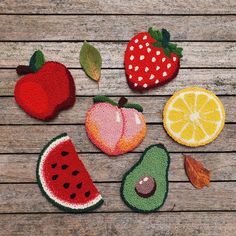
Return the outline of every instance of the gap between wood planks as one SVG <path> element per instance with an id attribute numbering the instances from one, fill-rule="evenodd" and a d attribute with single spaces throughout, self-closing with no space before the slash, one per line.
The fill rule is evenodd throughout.
<path id="1" fill-rule="evenodd" d="M 94 211 L 90 212 L 77 213 L 59 212 L 12 212 L 6 213 L 8 212 L 2 213 L 0 213 L 0 215 L 39 215 L 58 215 L 56 214 L 63 215 L 75 215 L 94 214 L 118 214 L 122 213 L 127 214 L 140 214 L 139 212 L 123 211 L 101 211 L 95 212 L 97 211 Z M 228 212 L 233 213 L 231 212 L 236 212 L 236 210 L 192 210 L 176 211 L 170 210 L 172 211 L 159 211 L 153 212 L 150 214 L 161 214 L 172 213 L 170 214 L 176 213 L 180 213 L 184 212 L 188 213 L 194 213 L 215 212 L 220 212 L 224 213 Z"/>
<path id="2" fill-rule="evenodd" d="M 60 40 L 56 40 L 52 39 L 54 40 L 0 40 L 0 43 L 9 43 L 7 42 L 16 43 L 32 43 L 36 42 L 49 43 L 64 43 L 62 42 L 69 43 L 82 43 L 85 41 L 83 40 L 65 40 L 67 39 Z M 236 42 L 236 40 L 175 40 L 169 42 L 177 43 L 179 42 L 184 43 L 193 42 L 191 43 L 200 42 L 204 42 L 209 43 L 209 42 L 213 43 L 218 42 L 232 43 Z M 130 41 L 128 40 L 86 40 L 87 42 L 96 43 L 127 43 Z"/>
<path id="3" fill-rule="evenodd" d="M 199 13 L 193 14 L 195 13 L 188 13 L 190 14 L 182 13 L 177 13 L 173 14 L 165 13 L 160 13 L 156 14 L 152 13 L 151 14 L 147 13 L 16 13 L 7 12 L 3 13 L 0 13 L 0 15 L 7 16 L 7 15 L 26 16 L 236 16 L 236 14 L 232 13 L 202 13 L 204 14 Z"/>

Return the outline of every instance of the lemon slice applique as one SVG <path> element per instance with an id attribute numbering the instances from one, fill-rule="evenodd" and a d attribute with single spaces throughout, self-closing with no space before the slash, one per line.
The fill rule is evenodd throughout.
<path id="1" fill-rule="evenodd" d="M 211 92 L 205 89 L 195 87 L 183 89 L 177 92 L 169 99 L 164 108 L 163 117 L 164 128 L 171 137 L 176 141 L 181 144 L 188 146 L 195 147 L 199 146 L 204 145 L 213 141 L 219 134 L 224 127 L 225 117 L 225 113 L 223 105 L 217 96 Z"/>

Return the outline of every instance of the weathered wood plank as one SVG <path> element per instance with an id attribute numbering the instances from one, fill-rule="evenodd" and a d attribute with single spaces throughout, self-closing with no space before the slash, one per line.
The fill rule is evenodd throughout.
<path id="1" fill-rule="evenodd" d="M 135 5 L 132 0 L 118 0 L 120 1 L 112 0 L 92 0 L 88 1 L 78 0 L 60 0 L 60 2 L 49 0 L 35 0 L 34 2 L 30 2 L 26 0 L 21 0 L 19 3 L 14 0 L 2 0 L 0 3 L 0 13 L 33 14 L 38 14 L 36 13 L 45 14 L 117 14 L 186 14 L 231 14 L 236 13 L 236 5 L 234 1 L 228 0 L 221 2 L 214 0 L 207 0 L 209 1 L 202 0 L 198 1 L 186 0 L 187 1 L 179 0 L 173 1 L 169 0 L 156 2 L 151 0 L 144 1 L 140 0 L 135 1 Z"/>
<path id="2" fill-rule="evenodd" d="M 44 52 L 47 61 L 52 60 L 63 63 L 68 67 L 80 68 L 79 57 L 79 53 L 82 43 L 64 42 L 0 42 L 0 50 L 1 54 L 0 61 L 0 67 L 7 68 L 17 67 L 20 64 L 28 64 L 30 58 L 34 51 L 39 49 Z M 232 42 L 181 42 L 177 44 L 182 47 L 184 56 L 181 65 L 182 68 L 187 67 L 201 68 L 202 67 L 221 67 L 236 67 L 236 44 Z M 124 68 L 124 54 L 127 44 L 126 42 L 95 42 L 91 43 L 100 50 L 103 60 L 102 68 Z"/>
<path id="3" fill-rule="evenodd" d="M 84 124 L 87 110 L 92 106 L 93 102 L 93 97 L 77 97 L 77 101 L 73 107 L 60 113 L 57 118 L 47 122 L 40 121 L 29 116 L 23 110 L 19 108 L 15 101 L 14 97 L 2 97 L 0 105 L 0 124 L 64 124 L 73 124 L 77 123 Z M 146 123 L 153 123 L 162 122 L 163 119 L 162 116 L 163 109 L 169 97 L 128 97 L 128 101 L 132 103 L 137 103 L 143 106 L 144 111 L 143 113 L 146 119 Z M 226 117 L 226 122 L 236 122 L 236 96 L 223 96 L 225 97 L 220 97 L 220 99 L 224 105 L 227 116 Z M 114 97 L 113 100 L 117 102 L 120 97 Z"/>
<path id="4" fill-rule="evenodd" d="M 124 172 L 133 166 L 139 159 L 141 154 L 139 153 L 129 153 L 115 159 L 109 158 L 104 154 L 79 154 L 79 156 L 89 171 L 94 181 L 121 181 Z M 21 182 L 35 182 L 36 180 L 35 173 L 38 156 L 37 154 L 14 154 L 10 155 L 2 154 L 0 157 L 0 183 Z M 235 170 L 236 162 L 236 157 L 235 153 L 191 153 L 192 156 L 203 163 L 205 167 L 211 170 L 211 180 L 218 181 L 229 181 L 236 180 L 236 174 Z M 169 181 L 187 181 L 188 179 L 185 173 L 183 164 L 184 162 L 184 158 L 182 154 L 172 153 L 169 173 Z"/>
<path id="5" fill-rule="evenodd" d="M 0 40 L 84 40 L 129 40 L 136 33 L 147 30 L 150 26 L 154 26 L 158 28 L 167 28 L 172 34 L 172 40 L 179 40 L 235 40 L 236 34 L 236 23 L 235 25 L 236 16 L 180 16 L 146 16 L 142 15 L 136 16 L 113 16 L 109 15 L 105 16 L 92 15 L 88 16 L 80 15 L 66 16 L 50 15 L 44 16 L 40 15 L 34 16 L 36 15 L 1 15 L 0 18 L 1 25 L 0 26 Z M 222 33 L 222 28 L 225 31 Z"/>
<path id="6" fill-rule="evenodd" d="M 46 126 L 38 125 L 25 125 L 21 126 L 0 126 L 0 153 L 36 153 L 40 152 L 44 145 L 50 140 L 61 133 L 66 132 L 73 140 L 75 144 L 77 151 L 84 152 L 99 152 L 99 150 L 91 143 L 87 137 L 84 125 L 50 125 Z M 235 136 L 236 128 L 236 124 L 226 124 L 224 129 L 216 140 L 209 144 L 205 146 L 194 148 L 185 147 L 177 143 L 170 138 L 166 133 L 161 125 L 147 125 L 148 132 L 144 140 L 140 146 L 135 149 L 135 151 L 142 151 L 148 146 L 154 143 L 158 143 L 159 142 L 164 143 L 168 150 L 172 152 L 195 151 L 218 151 L 222 152 L 227 151 L 235 151 L 236 135 Z"/>
<path id="7" fill-rule="evenodd" d="M 100 214 L 65 214 L 43 215 L 39 214 L 23 215 L 0 215 L 0 223 L 1 231 L 4 236 L 21 235 L 41 235 L 49 236 L 62 235 L 88 235 L 92 236 L 109 235 L 127 236 L 127 231 L 131 235 L 135 235 L 139 236 L 144 235 L 152 235 L 165 236 L 169 235 L 194 236 L 215 236 L 221 235 L 234 236 L 236 229 L 236 212 L 178 212 L 172 213 L 158 212 L 150 214 L 112 213 L 108 214 L 104 213 Z"/>
<path id="8" fill-rule="evenodd" d="M 102 77 L 99 83 L 99 88 L 97 83 L 86 77 L 83 71 L 79 69 L 70 69 L 71 72 L 74 78 L 76 86 L 76 94 L 80 96 L 91 96 L 100 94 L 103 95 L 114 95 L 118 96 L 123 95 L 130 95 L 134 96 L 147 95 L 172 95 L 177 89 L 179 90 L 184 88 L 188 86 L 198 86 L 203 87 L 210 90 L 214 92 L 218 95 L 236 95 L 236 90 L 235 69 L 180 69 L 178 76 L 174 80 L 167 84 L 156 89 L 150 90 L 142 94 L 132 91 L 127 84 L 126 80 L 125 71 L 122 69 L 106 69 L 102 70 Z M 0 69 L 0 96 L 12 96 L 14 93 L 14 89 L 16 81 L 20 78 L 16 73 L 14 69 Z"/>
<path id="9" fill-rule="evenodd" d="M 209 188 L 205 188 L 201 190 L 197 190 L 189 183 L 169 183 L 169 193 L 164 206 L 159 210 L 164 211 L 172 211 L 217 210 L 236 210 L 236 183 L 233 182 L 229 183 L 218 183 L 216 182 L 211 184 Z M 35 212 L 57 212 L 61 211 L 46 200 L 46 199 L 41 193 L 37 184 L 0 184 L 0 192 L 5 193 L 0 196 L 0 213 Z M 120 197 L 120 183 L 98 183 L 97 186 L 104 198 L 104 204 L 98 209 L 95 211 L 100 212 L 131 211 L 123 202 Z"/>

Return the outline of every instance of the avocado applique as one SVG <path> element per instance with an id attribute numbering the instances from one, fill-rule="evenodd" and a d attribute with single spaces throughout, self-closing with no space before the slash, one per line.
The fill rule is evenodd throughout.
<path id="1" fill-rule="evenodd" d="M 150 146 L 145 150 L 140 159 L 124 176 L 122 181 L 121 190 L 121 196 L 126 205 L 135 211 L 140 212 L 151 212 L 155 211 L 161 207 L 164 203 L 168 193 L 168 172 L 170 160 L 169 154 L 164 145 L 160 144 L 156 144 Z"/>

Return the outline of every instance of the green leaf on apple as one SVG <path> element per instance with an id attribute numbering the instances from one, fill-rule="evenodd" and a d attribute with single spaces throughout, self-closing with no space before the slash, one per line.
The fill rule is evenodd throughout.
<path id="1" fill-rule="evenodd" d="M 29 66 L 31 71 L 32 72 L 36 72 L 44 65 L 45 61 L 44 54 L 43 55 L 42 51 L 38 50 L 36 51 L 35 51 L 30 60 Z"/>
<path id="2" fill-rule="evenodd" d="M 92 79 L 98 82 L 101 76 L 101 73 L 102 59 L 99 51 L 94 47 L 85 41 L 81 49 L 80 54 L 80 63 L 86 74 Z"/>

